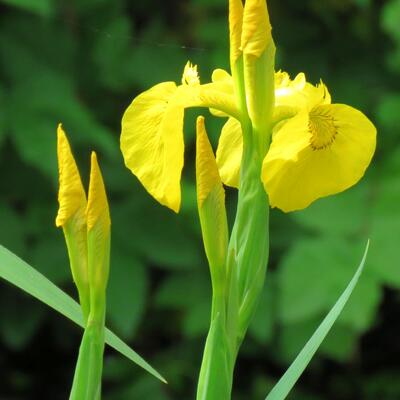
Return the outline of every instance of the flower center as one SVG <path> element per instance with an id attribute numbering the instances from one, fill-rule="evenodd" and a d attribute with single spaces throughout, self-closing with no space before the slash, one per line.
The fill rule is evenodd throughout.
<path id="1" fill-rule="evenodd" d="M 309 117 L 309 122 L 308 126 L 311 134 L 310 144 L 313 150 L 319 150 L 324 149 L 330 146 L 335 140 L 337 133 L 337 129 L 333 117 L 329 114 L 329 110 L 322 106 L 318 106 L 313 108 L 310 112 Z"/>
<path id="2" fill-rule="evenodd" d="M 185 66 L 182 78 L 182 85 L 193 86 L 199 85 L 200 81 L 197 69 L 197 65 L 193 65 L 188 61 L 186 65 Z"/>

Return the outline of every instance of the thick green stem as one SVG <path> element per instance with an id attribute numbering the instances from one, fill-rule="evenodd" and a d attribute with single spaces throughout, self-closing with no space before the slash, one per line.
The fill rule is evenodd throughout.
<path id="1" fill-rule="evenodd" d="M 233 364 L 232 355 L 228 341 L 228 336 L 221 320 L 221 316 L 218 312 L 212 320 L 208 334 L 204 351 L 197 390 L 197 400 L 223 400 L 230 399 L 231 395 L 232 381 L 232 368 Z"/>
<path id="2" fill-rule="evenodd" d="M 79 354 L 69 400 L 98 400 L 101 396 L 101 386 L 103 362 L 105 326 L 105 300 L 103 296 L 101 300 L 97 302 L 97 307 L 93 307 L 89 315 L 89 318 L 84 333 L 79 351 Z"/>

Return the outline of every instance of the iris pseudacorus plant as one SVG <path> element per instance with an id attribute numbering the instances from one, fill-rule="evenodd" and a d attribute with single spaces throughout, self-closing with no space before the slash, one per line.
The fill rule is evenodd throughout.
<path id="1" fill-rule="evenodd" d="M 183 122 L 185 109 L 189 107 L 206 107 L 217 117 L 228 118 L 222 130 L 215 157 L 208 139 L 203 117 L 198 117 L 196 168 L 198 207 L 205 249 L 210 269 L 213 293 L 210 327 L 204 351 L 197 392 L 197 399 L 230 399 L 233 371 L 239 349 L 254 312 L 265 279 L 269 248 L 269 207 L 276 207 L 286 212 L 303 209 L 319 198 L 338 193 L 356 184 L 362 177 L 374 154 L 376 143 L 376 128 L 363 113 L 347 105 L 333 103 L 329 91 L 322 81 L 316 85 L 307 82 L 304 73 L 300 73 L 293 79 L 285 72 L 275 70 L 275 49 L 267 7 L 265 0 L 230 0 L 229 5 L 230 49 L 230 73 L 221 69 L 214 70 L 210 83 L 202 84 L 197 73 L 197 66 L 187 63 L 180 83 L 170 82 L 159 83 L 136 97 L 127 109 L 122 119 L 121 147 L 126 165 L 155 199 L 176 212 L 180 210 L 181 196 L 180 180 L 184 161 L 184 145 Z M 223 184 L 239 188 L 236 218 L 230 233 L 227 223 Z"/>

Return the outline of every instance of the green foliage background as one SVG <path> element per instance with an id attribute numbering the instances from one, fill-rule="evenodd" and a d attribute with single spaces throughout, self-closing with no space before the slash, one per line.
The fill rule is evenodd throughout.
<path id="1" fill-rule="evenodd" d="M 210 282 L 202 246 L 195 199 L 194 166 L 194 119 L 198 110 L 188 112 L 185 124 L 186 146 L 182 212 L 177 216 L 155 203 L 125 167 L 118 146 L 121 114 L 136 94 L 161 81 L 179 80 L 187 58 L 199 65 L 201 80 L 207 82 L 214 67 L 228 68 L 227 1 L 223 0 L 112 0 L 0 0 L 0 241 L 70 293 L 74 293 L 62 233 L 54 227 L 57 203 L 56 126 L 61 121 L 67 131 L 86 183 L 91 149 L 98 151 L 110 198 L 113 236 L 108 318 L 109 325 L 168 378 L 169 386 L 163 385 L 111 350 L 106 352 L 104 398 L 108 400 L 143 399 L 161 400 L 193 398 L 210 309 Z M 291 398 L 302 400 L 378 399 L 389 400 L 400 398 L 400 322 L 400 174 L 400 0 L 269 0 L 275 42 L 278 48 L 278 67 L 295 74 L 304 70 L 312 83 L 322 78 L 330 89 L 334 102 L 350 104 L 364 111 L 378 126 L 378 151 L 364 181 L 347 192 L 318 202 L 307 210 L 286 215 L 278 211 L 272 211 L 272 253 L 266 288 L 238 362 L 233 399 L 262 399 L 336 300 L 356 268 L 367 238 L 371 237 L 371 249 L 365 272 L 351 300 Z M 0 281 L 0 399 L 67 399 L 82 331 L 12 287 Z M 208 131 L 216 145 L 222 121 L 211 119 L 206 111 Z M 231 219 L 234 214 L 235 192 L 228 189 L 228 203 Z"/>

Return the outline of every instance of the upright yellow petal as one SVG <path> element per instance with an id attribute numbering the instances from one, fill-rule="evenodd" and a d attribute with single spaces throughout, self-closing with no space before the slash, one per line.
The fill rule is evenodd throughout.
<path id="1" fill-rule="evenodd" d="M 86 207 L 86 196 L 75 160 L 72 154 L 70 146 L 61 124 L 59 124 L 57 131 L 57 147 L 59 176 L 59 191 L 58 195 L 59 207 L 58 213 L 56 219 L 56 226 L 59 227 L 64 226 L 66 223 L 79 209 L 84 210 Z"/>
<path id="2" fill-rule="evenodd" d="M 199 207 L 200 208 L 213 190 L 223 190 L 221 179 L 219 175 L 218 169 L 211 145 L 208 139 L 204 124 L 204 117 L 199 116 L 197 120 L 196 163 L 197 193 Z"/>
<path id="3" fill-rule="evenodd" d="M 242 24 L 243 14 L 243 5 L 242 0 L 229 0 L 229 20 L 230 42 L 230 52 L 231 66 L 233 66 L 242 53 L 240 48 L 241 46 Z"/>
<path id="4" fill-rule="evenodd" d="M 228 230 L 225 206 L 225 194 L 212 148 L 208 139 L 204 124 L 204 117 L 198 117 L 197 122 L 196 161 L 196 178 L 197 188 L 198 208 L 202 231 L 205 250 L 209 262 L 212 280 L 213 288 L 220 296 L 222 292 L 225 279 L 225 264 L 228 242 Z"/>
<path id="5" fill-rule="evenodd" d="M 87 217 L 87 227 L 88 231 L 92 230 L 96 225 L 100 225 L 104 231 L 109 231 L 111 223 L 107 198 L 105 187 L 101 172 L 97 160 L 96 152 L 92 152 L 91 157 L 91 167 L 89 188 L 87 209 L 86 213 Z"/>
<path id="6" fill-rule="evenodd" d="M 59 192 L 58 196 L 59 204 L 59 208 L 56 220 L 56 226 L 64 228 L 63 229 L 69 256 L 71 272 L 78 291 L 80 303 L 82 308 L 84 320 L 86 321 L 88 317 L 90 308 L 88 276 L 87 245 L 87 234 L 86 215 L 85 215 L 87 203 L 86 196 L 77 167 L 66 136 L 60 123 L 57 132 L 58 139 L 57 147 L 59 170 Z"/>
<path id="7" fill-rule="evenodd" d="M 251 55 L 259 58 L 272 40 L 271 32 L 272 28 L 270 23 L 266 0 L 246 0 L 243 15 L 243 22 L 241 40 L 241 50 L 248 55 Z"/>
<path id="8" fill-rule="evenodd" d="M 87 217 L 88 259 L 89 282 L 91 294 L 90 318 L 98 320 L 103 318 L 104 310 L 104 301 L 109 272 L 110 244 L 110 227 L 111 223 L 106 192 L 101 172 L 97 160 L 96 153 L 92 151 L 91 160 L 91 167 L 87 209 L 86 213 Z"/>
<path id="9" fill-rule="evenodd" d="M 263 162 L 262 179 L 272 207 L 277 207 L 286 212 L 297 210 L 304 208 L 319 198 L 338 193 L 352 186 L 360 180 L 369 164 L 375 151 L 376 143 L 376 129 L 369 119 L 359 111 L 349 106 L 340 104 L 326 104 L 314 107 L 309 114 L 305 109 L 286 122 L 274 136 L 270 149 Z"/>
<path id="10" fill-rule="evenodd" d="M 294 80 L 291 80 L 288 74 L 284 72 L 279 72 L 275 74 L 276 83 L 275 81 L 275 106 L 280 106 L 291 107 L 298 110 L 303 109 L 311 110 L 314 107 L 318 105 L 331 103 L 331 98 L 327 88 L 322 81 L 317 85 L 315 86 L 306 81 L 305 73 L 299 73 Z"/>
<path id="11" fill-rule="evenodd" d="M 183 128 L 184 107 L 181 99 L 178 95 L 178 88 L 174 82 L 165 82 L 157 85 L 137 96 L 125 112 L 122 121 L 121 148 L 126 165 L 138 178 L 149 193 L 159 202 L 177 212 L 179 211 L 181 199 L 180 179 L 184 161 L 184 151 Z"/>

